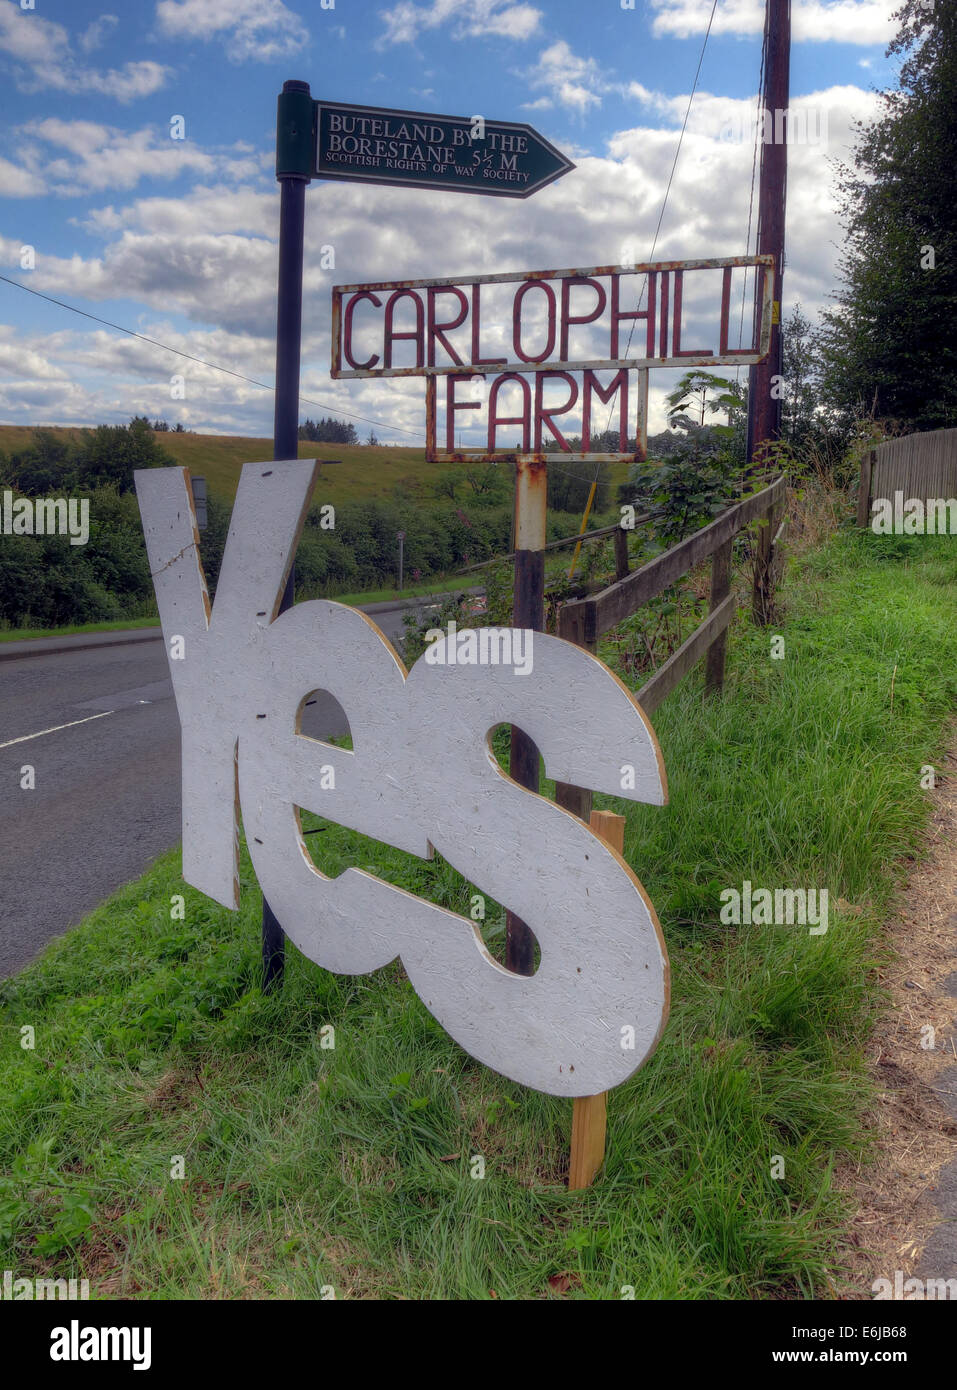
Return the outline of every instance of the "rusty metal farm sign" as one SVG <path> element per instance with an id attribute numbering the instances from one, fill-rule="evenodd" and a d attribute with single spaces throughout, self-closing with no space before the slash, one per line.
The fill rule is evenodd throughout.
<path id="1" fill-rule="evenodd" d="M 428 459 L 490 460 L 543 455 L 548 444 L 557 444 L 566 459 L 644 459 L 647 434 L 648 372 L 650 368 L 756 364 L 767 354 L 771 325 L 772 257 L 754 256 L 345 285 L 333 288 L 332 377 L 425 376 Z M 750 274 L 752 341 L 745 347 L 731 348 L 731 315 Z M 592 434 L 603 430 L 613 420 L 622 447 L 610 454 L 589 451 Z M 465 426 L 482 428 L 484 447 L 456 449 L 455 434 Z M 690 307 L 708 331 L 689 343 L 684 321 Z M 581 437 L 581 452 L 567 442 L 574 434 Z M 627 439 L 635 438 L 638 448 L 627 452 Z"/>

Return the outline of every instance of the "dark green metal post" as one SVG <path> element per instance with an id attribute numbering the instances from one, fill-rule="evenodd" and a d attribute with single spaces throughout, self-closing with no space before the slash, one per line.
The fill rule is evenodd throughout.
<path id="1" fill-rule="evenodd" d="M 299 403 L 305 191 L 312 174 L 314 151 L 314 105 L 308 82 L 286 80 L 278 100 L 276 173 L 281 189 L 277 310 L 277 334 L 274 433 L 274 460 L 286 460 L 298 457 Z M 285 959 L 285 939 L 282 927 L 264 897 L 262 925 L 263 988 L 265 992 L 282 985 Z M 293 605 L 295 568 L 291 569 L 280 606 L 280 613 Z"/>

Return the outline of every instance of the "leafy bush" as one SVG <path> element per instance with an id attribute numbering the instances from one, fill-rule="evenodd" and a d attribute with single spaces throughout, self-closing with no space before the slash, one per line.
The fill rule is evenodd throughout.
<path id="1" fill-rule="evenodd" d="M 656 533 L 666 543 L 673 544 L 707 524 L 728 507 L 736 497 L 739 478 L 739 466 L 731 454 L 715 448 L 702 447 L 693 451 L 670 454 L 660 461 L 651 461 L 633 466 L 629 476 L 634 502 L 642 508 L 654 508 L 659 514 L 655 522 Z"/>
<path id="2" fill-rule="evenodd" d="M 4 535 L 0 540 L 0 625 L 11 628 L 60 626 L 137 617 L 153 610 L 153 591 L 132 475 L 136 469 L 171 465 L 175 462 L 157 446 L 147 421 L 135 418 L 128 426 L 100 426 L 75 445 L 47 430 L 37 429 L 29 446 L 0 461 L 0 488 L 33 499 L 43 496 L 85 499 L 89 504 L 89 536 L 86 545 L 72 545 L 67 535 Z M 215 584 L 227 523 L 221 506 L 212 499 L 210 511 L 215 527 L 204 536 L 203 553 L 209 579 Z"/>

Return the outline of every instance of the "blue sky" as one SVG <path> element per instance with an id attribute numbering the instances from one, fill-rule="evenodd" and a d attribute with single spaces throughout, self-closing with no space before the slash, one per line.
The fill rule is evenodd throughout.
<path id="1" fill-rule="evenodd" d="M 271 384 L 273 376 L 278 195 L 274 172 L 275 98 L 285 77 L 308 79 L 315 97 L 531 123 L 576 161 L 577 170 L 526 201 L 316 182 L 308 189 L 303 374 L 304 414 L 348 413 L 374 419 L 379 437 L 413 444 L 424 434 L 422 381 L 331 381 L 329 374 L 330 287 L 335 283 L 604 263 L 649 255 L 712 0 L 588 0 L 177 0 L 34 0 L 0 2 L 0 41 L 5 139 L 0 147 L 0 274 L 196 356 Z M 147 413 L 211 433 L 271 434 L 272 395 L 0 284 L 0 422 L 89 424 Z M 874 88 L 894 83 L 885 55 L 896 0 L 795 0 L 791 104 L 827 116 L 827 142 L 791 149 L 785 309 L 798 299 L 812 315 L 828 300 L 840 230 L 834 216 L 833 161 L 848 155 L 851 122 L 874 111 Z M 745 254 L 753 145 L 729 134 L 755 107 L 763 11 L 761 0 L 720 0 L 655 255 L 670 258 Z M 662 397 L 674 381 L 659 371 L 652 381 L 652 428 L 662 424 Z M 335 270 L 320 270 L 319 247 L 334 247 Z M 171 400 L 170 379 L 184 375 L 186 400 Z M 181 115 L 187 138 L 171 140 L 170 122 Z M 35 268 L 23 269 L 24 247 L 34 247 Z"/>

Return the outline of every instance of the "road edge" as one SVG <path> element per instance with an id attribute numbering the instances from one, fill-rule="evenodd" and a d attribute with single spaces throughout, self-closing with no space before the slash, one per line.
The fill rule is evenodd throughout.
<path id="1" fill-rule="evenodd" d="M 26 638 L 22 640 L 0 643 L 0 662 L 15 660 L 99 647 L 115 646 L 162 639 L 162 627 L 156 627 L 71 634 L 46 638 Z M 448 595 L 444 592 L 433 595 L 421 595 L 413 598 L 382 601 L 366 605 L 354 605 L 370 616 L 388 612 L 417 608 L 438 607 Z M 470 594 L 480 594 L 485 590 L 481 586 L 461 590 Z"/>

